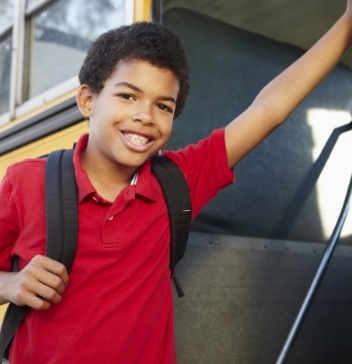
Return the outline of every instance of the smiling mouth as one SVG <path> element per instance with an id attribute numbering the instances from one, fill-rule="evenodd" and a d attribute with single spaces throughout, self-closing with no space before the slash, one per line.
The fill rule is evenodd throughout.
<path id="1" fill-rule="evenodd" d="M 140 135 L 129 133 L 124 133 L 124 136 L 132 143 L 136 145 L 146 145 L 150 140 L 150 139 Z"/>

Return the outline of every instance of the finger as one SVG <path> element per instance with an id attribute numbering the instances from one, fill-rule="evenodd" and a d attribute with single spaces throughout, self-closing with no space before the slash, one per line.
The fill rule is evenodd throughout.
<path id="1" fill-rule="evenodd" d="M 56 276 L 60 277 L 64 285 L 66 285 L 69 279 L 69 276 L 65 266 L 61 263 L 54 260 L 45 256 L 42 256 L 38 255 L 33 258 L 29 263 L 29 265 L 31 265 L 35 266 L 39 268 L 40 267 L 49 272 L 50 272 Z"/>
<path id="2" fill-rule="evenodd" d="M 20 289 L 15 292 L 14 293 L 13 297 L 10 301 L 19 306 L 28 306 L 34 309 L 39 310 L 44 310 L 49 308 L 50 306 L 50 302 L 41 298 L 37 295 L 35 291 L 28 290 L 28 286 L 31 287 L 36 285 L 31 282 L 22 282 L 20 286 Z"/>
<path id="3" fill-rule="evenodd" d="M 50 302 L 41 298 L 34 294 L 31 294 L 30 296 L 29 294 L 26 300 L 26 305 L 31 308 L 37 310 L 46 310 L 50 308 L 51 304 Z"/>
<path id="4" fill-rule="evenodd" d="M 45 284 L 38 282 L 35 286 L 34 292 L 38 298 L 50 302 L 48 303 L 56 304 L 60 302 L 62 298 L 62 295 L 56 290 Z"/>
<path id="5" fill-rule="evenodd" d="M 39 265 L 35 265 L 35 263 L 30 263 L 21 273 L 23 277 L 22 282 L 23 291 L 27 290 L 26 289 L 39 295 L 50 301 L 56 302 L 58 299 L 55 294 L 61 295 L 64 293 L 66 285 L 61 278 L 61 277 L 51 272 L 46 270 L 43 266 Z"/>
<path id="6" fill-rule="evenodd" d="M 45 286 L 61 295 L 65 292 L 66 285 L 60 277 L 50 272 L 46 271 L 45 271 L 40 274 L 37 279 L 40 283 Z M 50 291 L 48 294 L 50 295 Z"/>
<path id="7" fill-rule="evenodd" d="M 31 267 L 19 273 L 19 284 L 14 296 L 14 303 L 21 305 L 26 305 L 28 300 L 32 302 L 33 296 L 39 299 L 45 300 L 51 303 L 59 303 L 61 300 L 61 296 L 65 290 L 65 287 L 60 278 L 51 273 L 35 267 Z M 38 304 L 39 300 L 35 299 L 35 300 Z M 31 303 L 31 305 L 37 305 L 35 303 Z"/>

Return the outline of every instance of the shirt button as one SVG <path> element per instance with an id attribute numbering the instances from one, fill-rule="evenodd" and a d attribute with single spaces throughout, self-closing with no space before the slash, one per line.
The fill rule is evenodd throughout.
<path id="1" fill-rule="evenodd" d="M 91 198 L 96 202 L 98 202 L 98 199 L 94 196 Z"/>
<path id="2" fill-rule="evenodd" d="M 110 219 L 110 221 L 114 219 L 114 216 L 110 216 L 108 219 L 109 221 Z"/>

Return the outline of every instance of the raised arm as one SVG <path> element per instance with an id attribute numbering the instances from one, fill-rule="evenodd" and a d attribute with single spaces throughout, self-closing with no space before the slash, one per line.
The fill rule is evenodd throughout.
<path id="1" fill-rule="evenodd" d="M 352 43 L 352 0 L 347 0 L 347 7 L 345 12 L 329 31 L 307 52 L 289 67 L 269 83 L 258 95 L 248 109 L 231 122 L 226 128 L 225 137 L 229 167 L 233 167 L 273 131 L 277 127 L 284 122 L 299 105 L 315 88 L 333 68 Z"/>

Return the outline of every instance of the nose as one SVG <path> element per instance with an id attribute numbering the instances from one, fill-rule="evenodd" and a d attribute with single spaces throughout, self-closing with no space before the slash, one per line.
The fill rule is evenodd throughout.
<path id="1" fill-rule="evenodd" d="M 133 121 L 142 123 L 144 125 L 149 125 L 154 123 L 153 116 L 152 117 L 151 107 L 147 105 L 138 105 L 138 106 L 133 115 L 132 114 L 132 119 Z"/>

